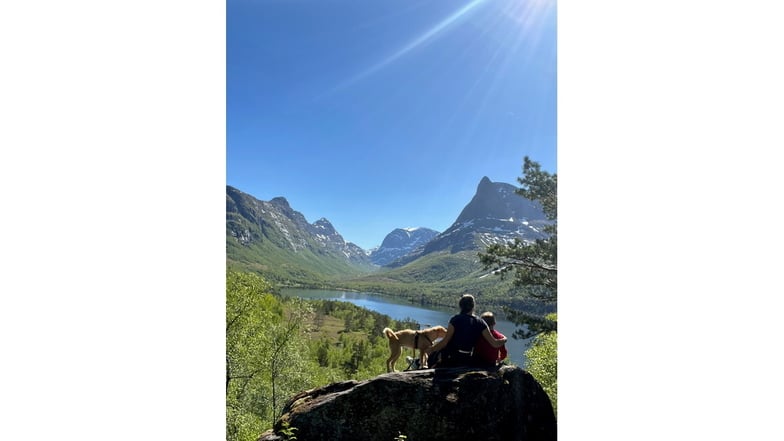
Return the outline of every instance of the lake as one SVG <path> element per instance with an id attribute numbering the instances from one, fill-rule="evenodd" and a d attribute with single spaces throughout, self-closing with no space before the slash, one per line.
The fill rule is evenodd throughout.
<path id="1" fill-rule="evenodd" d="M 285 288 L 281 290 L 281 295 L 312 299 L 345 301 L 361 307 L 387 315 L 396 320 L 412 319 L 420 324 L 420 329 L 438 325 L 446 327 L 451 317 L 460 311 L 455 298 L 455 309 L 416 306 L 402 299 L 365 292 L 355 292 L 331 290 Z M 495 329 L 507 337 L 508 361 L 521 367 L 525 367 L 525 357 L 524 353 L 530 345 L 531 340 L 520 340 L 511 338 L 516 327 L 514 323 L 500 318 L 501 311 L 493 311 L 496 315 L 496 324 Z M 478 305 L 477 314 L 482 314 L 481 305 Z"/>

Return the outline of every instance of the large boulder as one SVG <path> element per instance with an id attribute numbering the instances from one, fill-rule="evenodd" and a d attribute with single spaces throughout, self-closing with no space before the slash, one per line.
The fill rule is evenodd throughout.
<path id="1" fill-rule="evenodd" d="M 394 441 L 398 435 L 405 435 L 408 441 L 517 440 L 556 441 L 556 421 L 551 402 L 541 387 L 528 372 L 518 367 L 504 366 L 499 369 L 480 370 L 468 368 L 432 369 L 382 374 L 370 380 L 341 382 L 303 392 L 292 397 L 284 407 L 282 417 L 276 422 L 274 429 L 264 433 L 258 441 L 279 441 L 287 438 L 276 434 L 287 427 L 296 429 L 295 433 L 297 441 L 326 440 L 371 440 Z"/>

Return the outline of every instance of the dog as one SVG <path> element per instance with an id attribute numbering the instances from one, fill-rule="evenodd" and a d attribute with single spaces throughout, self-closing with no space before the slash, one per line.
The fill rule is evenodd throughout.
<path id="1" fill-rule="evenodd" d="M 384 328 L 383 332 L 389 340 L 390 356 L 387 360 L 387 372 L 397 372 L 395 369 L 395 364 L 402 352 L 402 347 L 419 350 L 419 366 L 422 368 L 427 368 L 427 355 L 424 350 L 433 345 L 435 340 L 444 338 L 447 333 L 447 329 L 442 326 L 436 326 L 419 331 L 407 329 L 395 332 L 388 328 Z"/>

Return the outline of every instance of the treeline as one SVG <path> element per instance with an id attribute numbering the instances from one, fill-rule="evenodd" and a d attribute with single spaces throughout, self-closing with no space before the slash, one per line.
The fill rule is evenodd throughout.
<path id="1" fill-rule="evenodd" d="M 539 300 L 533 297 L 522 288 L 513 286 L 511 278 L 501 280 L 499 276 L 495 276 L 487 282 L 466 283 L 463 279 L 460 284 L 455 282 L 439 283 L 403 282 L 391 280 L 383 281 L 345 281 L 338 283 L 326 283 L 318 288 L 341 289 L 376 293 L 406 300 L 413 305 L 428 307 L 444 307 L 452 309 L 458 308 L 456 302 L 462 293 L 471 293 L 485 308 L 499 311 L 506 307 L 541 316 L 556 312 L 557 308 L 556 302 Z"/>
<path id="2" fill-rule="evenodd" d="M 458 276 L 467 270 L 462 266 L 439 266 L 441 280 L 422 279 L 416 271 L 387 274 L 383 273 L 354 278 L 331 278 L 308 272 L 297 273 L 295 278 L 290 269 L 285 275 L 278 274 L 271 270 L 276 265 L 270 265 L 253 271 L 277 286 L 300 288 L 347 290 L 381 294 L 405 300 L 414 305 L 426 307 L 444 307 L 452 309 L 456 308 L 456 299 L 463 293 L 471 293 L 486 308 L 499 311 L 506 307 L 542 316 L 556 311 L 556 303 L 536 300 L 528 288 L 514 286 L 513 277 L 503 277 L 496 275 L 482 277 L 486 271 L 477 271 L 467 276 Z M 247 271 L 239 266 L 230 264 L 229 270 Z M 444 275 L 456 271 L 455 267 L 461 270 L 451 278 Z M 463 252 L 466 256 L 474 254 Z"/>
<path id="3" fill-rule="evenodd" d="M 226 426 L 227 440 L 254 440 L 280 416 L 285 401 L 298 392 L 337 381 L 369 379 L 387 371 L 385 362 L 389 354 L 388 342 L 382 331 L 386 326 L 396 330 L 407 328 L 418 329 L 414 320 L 396 321 L 385 315 L 345 302 L 325 300 L 309 301 L 275 295 L 273 286 L 263 278 L 255 274 L 228 270 L 227 274 L 226 297 Z M 398 370 L 405 367 L 402 359 L 398 364 Z"/>

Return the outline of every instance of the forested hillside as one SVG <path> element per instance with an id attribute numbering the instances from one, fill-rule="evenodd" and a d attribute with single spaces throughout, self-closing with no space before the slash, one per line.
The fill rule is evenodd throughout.
<path id="1" fill-rule="evenodd" d="M 417 328 L 414 323 L 396 321 L 384 315 L 343 302 L 333 301 L 307 301 L 275 295 L 273 286 L 261 277 L 251 273 L 228 271 L 226 290 L 226 423 L 228 440 L 255 440 L 279 415 L 285 401 L 295 393 L 318 386 L 349 379 L 364 380 L 386 372 L 385 362 L 389 354 L 388 343 L 382 332 L 384 326 L 394 329 Z M 405 367 L 401 359 L 398 363 L 398 370 Z"/>
<path id="2" fill-rule="evenodd" d="M 457 253 L 443 252 L 430 253 L 402 267 L 387 269 L 374 273 L 338 282 L 336 286 L 348 289 L 388 294 L 407 299 L 416 304 L 453 307 L 456 294 L 467 292 L 479 297 L 486 306 L 496 308 L 505 306 L 528 311 L 532 313 L 543 314 L 556 311 L 555 302 L 544 302 L 533 299 L 525 289 L 514 285 L 512 278 L 501 278 L 493 274 L 492 270 L 484 269 L 475 251 L 462 251 Z"/>

